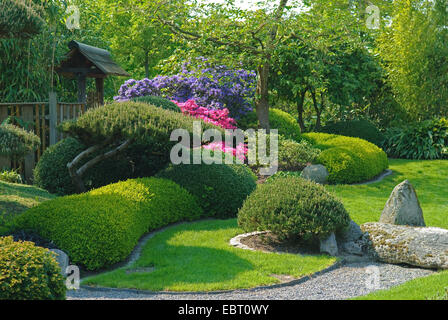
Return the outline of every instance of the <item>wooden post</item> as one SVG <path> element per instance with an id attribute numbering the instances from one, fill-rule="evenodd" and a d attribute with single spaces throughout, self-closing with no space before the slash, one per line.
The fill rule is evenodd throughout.
<path id="1" fill-rule="evenodd" d="M 11 167 L 11 160 L 5 157 L 0 157 L 0 170 L 3 170 L 3 168 L 10 169 Z M 0 123 L 4 121 L 8 116 L 8 106 L 0 106 Z"/>
<path id="2" fill-rule="evenodd" d="M 104 103 L 104 78 L 97 78 L 95 79 L 96 83 L 96 87 L 98 100 L 99 105 L 103 105 Z"/>
<path id="3" fill-rule="evenodd" d="M 24 163 L 25 161 L 25 166 L 24 171 L 25 181 L 31 182 L 32 181 L 33 171 L 35 163 L 35 156 L 34 152 L 31 153 L 25 156 Z M 34 105 L 26 105 L 22 106 L 22 118 L 24 122 L 28 122 L 33 123 L 34 121 Z"/>
<path id="4" fill-rule="evenodd" d="M 57 124 L 57 94 L 54 92 L 50 92 L 49 95 L 49 108 L 50 122 L 49 120 L 50 128 L 50 146 L 56 144 L 57 140 L 57 128 L 56 130 Z"/>
<path id="5" fill-rule="evenodd" d="M 78 87 L 78 102 L 81 103 L 86 103 L 86 74 L 84 73 L 78 73 L 77 77 Z"/>

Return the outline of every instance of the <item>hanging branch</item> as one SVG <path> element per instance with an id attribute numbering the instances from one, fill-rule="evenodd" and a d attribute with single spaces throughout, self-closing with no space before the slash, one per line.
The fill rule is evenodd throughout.
<path id="1" fill-rule="evenodd" d="M 80 153 L 73 161 L 67 164 L 68 171 L 77 190 L 80 193 L 87 192 L 82 178 L 86 171 L 87 171 L 101 161 L 112 157 L 116 155 L 124 150 L 132 143 L 133 139 L 128 139 L 117 147 L 105 153 L 102 153 L 86 163 L 78 169 L 76 169 L 77 164 L 83 159 L 89 155 L 101 149 L 108 144 L 109 140 L 102 144 L 93 146 Z"/>

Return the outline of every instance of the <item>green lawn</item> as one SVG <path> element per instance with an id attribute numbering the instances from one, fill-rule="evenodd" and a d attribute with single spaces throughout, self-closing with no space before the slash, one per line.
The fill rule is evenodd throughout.
<path id="1" fill-rule="evenodd" d="M 327 188 L 334 192 L 338 197 L 342 199 L 344 205 L 349 212 L 353 220 L 359 224 L 369 222 L 378 221 L 385 204 L 394 187 L 406 179 L 408 179 L 415 188 L 421 205 L 423 210 L 425 221 L 428 226 L 433 226 L 448 229 L 448 160 L 428 161 L 394 160 L 390 160 L 390 167 L 395 173 L 376 184 L 353 186 L 348 185 L 330 186 Z"/>
<path id="2" fill-rule="evenodd" d="M 329 186 L 328 188 L 337 194 L 342 200 L 353 220 L 359 224 L 372 221 L 378 221 L 385 204 L 393 189 L 396 185 L 406 179 L 410 181 L 416 189 L 419 200 L 423 210 L 425 221 L 428 226 L 434 226 L 448 229 L 448 160 L 430 161 L 390 160 L 390 167 L 395 173 L 381 182 L 369 185 L 357 186 Z M 444 297 L 445 288 L 448 288 L 448 271 L 427 277 L 414 280 L 388 290 L 379 291 L 358 299 L 388 300 L 435 299 L 443 297 L 447 299 L 446 294 Z"/>
<path id="3" fill-rule="evenodd" d="M 17 184 L 0 181 L 0 235 L 8 230 L 5 226 L 14 216 L 31 207 L 35 206 L 44 201 L 51 199 L 55 197 L 46 191 L 35 187 L 21 184 Z"/>
<path id="4" fill-rule="evenodd" d="M 440 273 L 422 278 L 415 279 L 404 284 L 392 288 L 388 290 L 381 290 L 362 297 L 355 298 L 359 300 L 448 300 L 448 270 Z"/>
<path id="5" fill-rule="evenodd" d="M 229 239 L 243 232 L 237 226 L 236 218 L 231 220 L 211 220 L 185 224 L 173 227 L 157 235 L 146 243 L 139 260 L 131 268 L 142 268 L 155 267 L 153 272 L 134 273 L 126 274 L 126 268 L 84 279 L 83 284 L 121 288 L 132 288 L 162 291 L 205 291 L 250 288 L 258 286 L 279 283 L 280 281 L 271 275 L 289 275 L 298 278 L 326 268 L 336 262 L 335 258 L 322 255 L 316 256 L 301 256 L 297 255 L 255 252 L 234 248 L 229 245 Z"/>
<path id="6" fill-rule="evenodd" d="M 246 288 L 277 283 L 281 281 L 271 275 L 290 275 L 298 278 L 322 269 L 334 263 L 335 259 L 325 256 L 301 256 L 254 252 L 232 248 L 228 244 L 229 239 L 243 231 L 237 227 L 236 220 L 211 220 L 177 226 L 169 229 L 150 240 L 145 247 L 141 257 L 132 268 L 154 267 L 154 271 L 145 273 L 127 273 L 124 268 L 83 280 L 85 284 L 112 287 L 154 290 L 185 291 L 204 291 Z M 354 221 L 360 224 L 371 221 L 378 221 L 382 210 L 393 188 L 405 179 L 409 179 L 416 189 L 424 214 L 425 220 L 428 226 L 435 226 L 448 229 L 448 160 L 440 161 L 424 161 L 390 160 L 390 168 L 394 171 L 393 175 L 378 183 L 360 186 L 341 185 L 337 186 L 328 186 L 343 202 Z M 45 191 L 34 187 L 0 182 L 0 235 L 5 221 L 24 210 L 54 197 Z M 380 291 L 361 298 L 372 299 L 433 299 L 443 296 L 444 290 L 448 285 L 448 273 L 444 272 L 425 278 L 415 280 L 387 291 Z"/>

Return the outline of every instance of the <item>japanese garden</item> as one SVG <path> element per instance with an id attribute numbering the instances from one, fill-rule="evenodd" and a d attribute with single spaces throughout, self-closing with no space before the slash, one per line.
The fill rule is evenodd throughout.
<path id="1" fill-rule="evenodd" d="M 448 3 L 444 0 L 272 0 L 250 1 L 218 0 L 0 0 L 0 300 L 162 299 L 167 300 L 448 300 Z"/>

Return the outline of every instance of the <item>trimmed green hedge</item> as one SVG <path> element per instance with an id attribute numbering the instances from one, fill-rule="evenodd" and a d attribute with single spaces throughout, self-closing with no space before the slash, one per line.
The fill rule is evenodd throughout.
<path id="1" fill-rule="evenodd" d="M 332 233 L 342 229 L 349 224 L 350 218 L 342 203 L 326 191 L 325 187 L 304 179 L 292 176 L 278 177 L 258 186 L 255 192 L 248 197 L 238 214 L 238 224 L 245 232 L 269 230 L 283 239 L 310 241 L 325 238 Z"/>
<path id="2" fill-rule="evenodd" d="M 47 249 L 35 246 L 33 242 L 14 242 L 12 237 L 0 237 L 0 300 L 60 300 L 65 299 L 66 287 L 62 277 L 60 268 L 53 254 Z"/>
<path id="3" fill-rule="evenodd" d="M 42 237 L 52 241 L 62 250 L 68 254 L 72 263 L 83 265 L 89 270 L 96 270 L 124 260 L 132 251 L 141 236 L 150 231 L 178 221 L 198 219 L 203 213 L 195 198 L 177 184 L 169 180 L 152 178 L 143 178 L 113 184 L 82 194 L 56 198 L 26 211 L 15 220 L 15 229 L 33 231 Z"/>
<path id="4" fill-rule="evenodd" d="M 359 120 L 343 121 L 335 122 L 331 122 L 327 123 L 325 127 L 320 130 L 324 133 L 335 134 L 351 137 L 355 137 L 363 139 L 368 141 L 380 147 L 384 141 L 385 137 L 373 123 L 369 121 L 364 119 Z"/>
<path id="5" fill-rule="evenodd" d="M 314 163 L 322 151 L 314 147 L 308 142 L 304 140 L 297 142 L 293 140 L 280 138 L 279 141 L 278 159 L 279 171 L 301 171 L 306 167 L 308 163 Z"/>
<path id="6" fill-rule="evenodd" d="M 179 113 L 181 112 L 180 108 L 174 103 L 169 100 L 162 97 L 156 96 L 141 96 L 143 97 L 139 97 L 132 99 L 132 101 L 150 104 L 163 109 L 168 110 L 170 110 Z"/>
<path id="7" fill-rule="evenodd" d="M 211 164 L 211 165 L 204 164 L 192 165 L 182 164 L 180 165 L 172 165 L 160 172 L 157 176 L 175 181 L 197 198 L 206 215 L 221 218 L 226 218 L 235 217 L 244 200 L 256 189 L 256 177 L 248 167 L 244 165 Z"/>
<path id="8" fill-rule="evenodd" d="M 301 140 L 301 130 L 295 118 L 289 114 L 281 110 L 270 108 L 269 113 L 270 129 L 278 129 L 278 134 L 283 136 L 288 139 L 299 141 Z M 255 111 L 253 111 L 244 116 L 242 119 L 238 120 L 238 127 L 244 130 L 251 128 L 256 129 L 258 128 L 258 119 Z"/>
<path id="9" fill-rule="evenodd" d="M 72 194 L 76 192 L 67 168 L 67 164 L 73 160 L 79 153 L 86 149 L 85 145 L 74 138 L 69 137 L 46 149 L 36 166 L 34 170 L 34 184 L 37 186 L 55 194 L 62 195 Z M 126 155 L 134 148 L 130 148 L 126 153 L 110 159 L 106 159 L 89 170 L 84 177 L 84 181 L 88 189 L 96 188 L 133 177 L 133 167 Z M 95 154 L 83 160 L 83 164 L 94 157 Z"/>
<path id="10" fill-rule="evenodd" d="M 316 147 L 322 150 L 322 151 L 316 162 L 324 165 L 327 169 L 330 175 L 328 181 L 334 184 L 347 184 L 360 182 L 369 180 L 381 174 L 384 170 L 388 168 L 388 158 L 384 151 L 373 144 L 362 139 L 322 133 L 307 133 L 302 136 Z"/>
<path id="11" fill-rule="evenodd" d="M 62 123 L 61 130 L 71 136 L 76 138 L 87 146 L 101 144 L 110 139 L 118 141 L 125 139 L 132 139 L 137 143 L 143 143 L 154 152 L 160 152 L 169 153 L 171 149 L 178 142 L 170 141 L 171 133 L 177 129 L 184 129 L 188 131 L 192 137 L 193 133 L 193 123 L 200 121 L 202 126 L 203 131 L 209 129 L 213 129 L 223 133 L 224 129 L 190 116 L 156 107 L 145 103 L 129 102 L 117 102 L 96 108 L 90 109 L 75 121 L 67 121 Z"/>
<path id="12" fill-rule="evenodd" d="M 90 110 L 75 121 L 64 122 L 61 126 L 63 131 L 72 137 L 64 140 L 46 150 L 37 165 L 34 173 L 36 185 L 51 192 L 64 195 L 76 192 L 66 166 L 81 152 L 91 146 L 112 139 L 118 143 L 130 138 L 134 140 L 130 146 L 114 157 L 102 161 L 87 171 L 83 178 L 85 185 L 87 189 L 96 188 L 126 179 L 152 176 L 168 165 L 170 161 L 170 149 L 178 142 L 170 141 L 171 132 L 177 129 L 186 129 L 193 137 L 193 122 L 201 121 L 203 130 L 214 129 L 223 133 L 222 129 L 189 116 L 160 108 L 144 103 L 128 102 L 115 103 Z M 102 150 L 87 157 L 78 165 L 80 166 L 97 156 L 99 152 L 103 153 L 112 147 L 108 146 Z"/>

